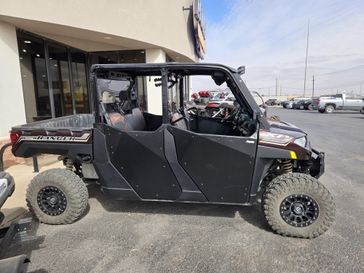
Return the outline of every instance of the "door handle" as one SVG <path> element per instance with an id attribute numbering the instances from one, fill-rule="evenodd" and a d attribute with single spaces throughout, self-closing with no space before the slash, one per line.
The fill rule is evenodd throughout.
<path id="1" fill-rule="evenodd" d="M 250 144 L 254 144 L 256 142 L 252 140 L 246 140 L 246 143 Z"/>

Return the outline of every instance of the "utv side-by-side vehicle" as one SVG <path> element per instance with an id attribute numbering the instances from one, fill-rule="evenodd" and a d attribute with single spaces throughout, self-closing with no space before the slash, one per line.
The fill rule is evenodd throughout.
<path id="1" fill-rule="evenodd" d="M 84 181 L 94 181 L 100 184 L 101 191 L 114 199 L 125 200 L 184 202 L 243 205 L 261 203 L 266 219 L 273 230 L 282 235 L 306 238 L 313 238 L 325 232 L 333 222 L 335 211 L 333 199 L 328 190 L 317 180 L 324 173 L 324 154 L 312 149 L 305 133 L 295 126 L 279 121 L 266 118 L 242 80 L 238 70 L 216 64 L 167 63 L 163 64 L 124 64 L 94 65 L 91 70 L 93 114 L 81 114 L 41 121 L 11 128 L 12 151 L 16 156 L 28 157 L 38 154 L 57 154 L 63 162 L 66 168 L 47 170 L 37 175 L 30 183 L 26 197 L 29 208 L 42 222 L 50 224 L 64 224 L 74 222 L 84 214 L 88 203 L 88 192 Z M 200 114 L 200 110 L 188 102 L 187 91 L 190 77 L 207 77 L 218 86 L 227 86 L 235 97 L 234 107 L 222 115 L 213 117 Z M 144 95 L 140 90 L 148 85 L 148 100 L 154 100 L 158 95 L 162 114 L 154 114 L 144 110 L 145 106 L 139 102 Z"/>

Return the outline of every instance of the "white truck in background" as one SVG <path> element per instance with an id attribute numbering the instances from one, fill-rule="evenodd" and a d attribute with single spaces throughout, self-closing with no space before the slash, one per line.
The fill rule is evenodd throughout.
<path id="1" fill-rule="evenodd" d="M 317 102 L 318 106 L 318 111 L 321 113 L 331 113 L 335 111 L 336 110 L 354 110 L 360 111 L 364 106 L 364 96 L 350 97 L 345 94 L 335 94 L 337 95 L 327 96 L 323 96 L 319 98 Z"/>

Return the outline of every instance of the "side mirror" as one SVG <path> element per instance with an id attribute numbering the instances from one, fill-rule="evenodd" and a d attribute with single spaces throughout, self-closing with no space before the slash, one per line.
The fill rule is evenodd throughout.
<path id="1" fill-rule="evenodd" d="M 237 70 L 238 74 L 242 75 L 245 74 L 245 66 L 240 66 L 240 68 L 239 66 Z"/>

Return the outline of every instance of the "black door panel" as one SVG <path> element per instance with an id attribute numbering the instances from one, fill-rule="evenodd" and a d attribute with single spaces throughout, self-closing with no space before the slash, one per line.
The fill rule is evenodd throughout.
<path id="1" fill-rule="evenodd" d="M 164 155 L 163 140 L 163 129 L 152 132 L 141 131 L 135 132 L 125 132 L 105 125 L 105 132 L 107 140 L 107 147 L 111 162 L 138 194 L 141 198 L 146 199 L 177 200 L 181 193 L 181 189 Z"/>
<path id="2" fill-rule="evenodd" d="M 178 161 L 198 186 L 199 188 L 210 202 L 215 202 L 244 203 L 248 201 L 248 194 L 251 181 L 256 149 L 256 140 L 251 138 L 214 135 L 203 135 L 180 129 L 171 126 L 167 129 L 171 132 L 175 139 Z"/>

